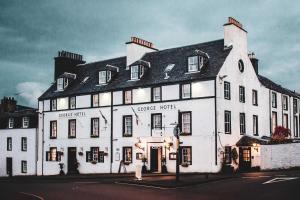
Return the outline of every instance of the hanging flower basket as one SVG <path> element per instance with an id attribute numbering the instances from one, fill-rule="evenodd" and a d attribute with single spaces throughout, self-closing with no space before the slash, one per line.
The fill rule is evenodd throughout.
<path id="1" fill-rule="evenodd" d="M 79 152 L 77 153 L 81 156 L 83 156 L 83 152 Z"/>
<path id="2" fill-rule="evenodd" d="M 97 161 L 94 160 L 90 162 L 93 164 L 97 164 Z"/>

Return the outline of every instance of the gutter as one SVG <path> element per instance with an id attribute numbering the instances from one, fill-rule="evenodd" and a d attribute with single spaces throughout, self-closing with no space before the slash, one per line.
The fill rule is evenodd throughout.
<path id="1" fill-rule="evenodd" d="M 111 125 L 110 129 L 111 133 L 110 140 L 111 138 L 110 143 L 110 148 L 111 146 L 110 152 L 111 156 L 109 157 L 111 157 L 110 166 L 110 173 L 112 173 L 113 156 L 113 91 L 111 91 L 111 104 L 110 108 L 111 116 Z"/>
<path id="2" fill-rule="evenodd" d="M 214 81 L 214 96 L 215 102 L 214 100 L 215 106 L 214 104 L 215 108 L 215 164 L 217 167 L 217 133 L 218 135 L 217 130 L 217 94 L 216 90 L 217 86 L 216 88 L 217 76 L 216 79 Z"/>

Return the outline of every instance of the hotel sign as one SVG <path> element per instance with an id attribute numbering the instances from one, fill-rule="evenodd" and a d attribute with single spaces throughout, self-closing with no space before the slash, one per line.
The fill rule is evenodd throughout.
<path id="1" fill-rule="evenodd" d="M 137 107 L 137 111 L 139 112 L 154 111 L 162 111 L 175 110 L 177 109 L 175 104 L 165 104 L 163 105 L 157 105 L 141 106 Z"/>
<path id="2" fill-rule="evenodd" d="M 70 112 L 67 112 L 63 113 L 59 113 L 59 118 L 65 118 L 80 117 L 85 117 L 86 115 L 86 113 L 84 112 L 72 112 L 68 113 Z"/>

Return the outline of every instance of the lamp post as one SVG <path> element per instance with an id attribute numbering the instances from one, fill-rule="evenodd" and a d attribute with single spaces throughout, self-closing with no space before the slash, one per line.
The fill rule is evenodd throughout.
<path id="1" fill-rule="evenodd" d="M 180 136 L 179 138 L 181 131 L 181 121 L 180 110 L 178 110 L 178 122 L 174 128 L 173 133 L 176 138 L 177 142 L 176 141 L 177 146 L 176 151 L 176 181 L 179 181 L 180 179 L 180 159 L 181 161 L 180 156 L 181 156 L 180 153 Z"/>

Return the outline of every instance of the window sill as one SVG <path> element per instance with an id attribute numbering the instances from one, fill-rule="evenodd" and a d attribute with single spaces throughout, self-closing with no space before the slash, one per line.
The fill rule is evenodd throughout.
<path id="1" fill-rule="evenodd" d="M 180 136 L 191 136 L 193 134 L 189 133 L 183 133 L 185 134 L 180 134 Z"/>
<path id="2" fill-rule="evenodd" d="M 50 137 L 50 139 L 57 139 L 57 137 Z"/>
<path id="3" fill-rule="evenodd" d="M 129 79 L 131 80 L 127 80 L 127 82 L 135 81 L 139 81 L 141 79 Z"/>
<path id="4" fill-rule="evenodd" d="M 132 135 L 127 135 L 123 134 L 123 137 L 132 137 Z"/>
<path id="5" fill-rule="evenodd" d="M 100 83 L 96 85 L 98 87 L 108 85 L 108 83 Z"/>
<path id="6" fill-rule="evenodd" d="M 76 139 L 76 136 L 70 136 L 67 138 L 72 139 Z"/>
<path id="7" fill-rule="evenodd" d="M 200 73 L 199 69 L 198 71 L 191 71 L 184 73 L 187 74 L 191 74 Z"/>
<path id="8" fill-rule="evenodd" d="M 91 138 L 99 138 L 99 135 L 91 135 Z"/>

